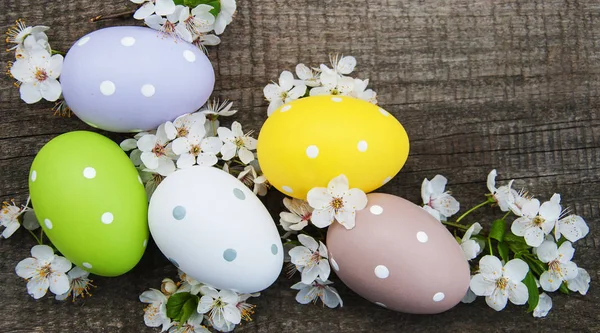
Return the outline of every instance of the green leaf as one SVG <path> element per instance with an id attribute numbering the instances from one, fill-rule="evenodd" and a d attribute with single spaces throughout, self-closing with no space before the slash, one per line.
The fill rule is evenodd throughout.
<path id="1" fill-rule="evenodd" d="M 192 9 L 201 4 L 205 4 L 213 7 L 209 12 L 214 16 L 216 17 L 219 13 L 221 9 L 220 1 L 218 0 L 183 0 L 183 4 L 186 6 L 190 7 Z"/>
<path id="2" fill-rule="evenodd" d="M 498 242 L 502 242 L 504 238 L 504 235 L 506 231 L 506 223 L 504 220 L 500 219 L 493 222 L 492 226 L 489 233 L 489 237 L 498 241 Z"/>
<path id="3" fill-rule="evenodd" d="M 183 292 L 179 293 L 175 293 L 168 299 L 167 304 L 167 316 L 173 320 L 178 321 L 182 314 L 183 308 L 186 303 L 192 296 L 189 292 Z"/>
<path id="4" fill-rule="evenodd" d="M 184 0 L 174 0 L 175 5 L 184 5 Z"/>
<path id="5" fill-rule="evenodd" d="M 185 303 L 182 308 L 181 313 L 181 314 L 178 321 L 179 321 L 180 325 L 184 325 L 187 321 L 197 310 L 199 300 L 198 296 L 192 295 Z"/>
<path id="6" fill-rule="evenodd" d="M 547 265 L 543 263 L 538 259 L 533 257 L 533 256 L 528 253 L 526 253 L 522 258 L 529 266 L 532 271 L 538 276 L 540 276 L 546 269 L 547 271 Z"/>
<path id="7" fill-rule="evenodd" d="M 499 242 L 497 246 L 498 251 L 500 256 L 505 263 L 509 261 L 509 247 L 507 243 L 503 242 Z"/>
<path id="8" fill-rule="evenodd" d="M 564 294 L 567 294 L 567 296 L 570 292 L 566 283 L 564 282 L 560 285 L 559 290 L 560 292 Z"/>
<path id="9" fill-rule="evenodd" d="M 526 286 L 528 290 L 528 303 L 529 305 L 528 312 L 532 312 L 536 307 L 538 305 L 539 299 L 539 295 L 538 288 L 536 284 L 535 279 L 531 271 L 529 271 L 526 276 L 524 280 L 522 281 Z"/>

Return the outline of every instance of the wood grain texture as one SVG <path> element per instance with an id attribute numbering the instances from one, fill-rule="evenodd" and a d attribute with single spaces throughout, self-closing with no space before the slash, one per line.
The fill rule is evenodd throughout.
<path id="1" fill-rule="evenodd" d="M 586 218 L 592 232 L 576 245 L 575 261 L 589 272 L 593 280 L 588 296 L 553 296 L 554 307 L 547 319 L 535 319 L 522 307 L 510 306 L 499 314 L 487 307 L 482 299 L 436 316 L 398 314 L 375 306 L 338 283 L 345 307 L 333 310 L 295 304 L 292 282 L 283 277 L 258 300 L 255 320 L 238 328 L 235 332 L 412 332 L 449 331 L 600 332 L 599 260 L 600 192 L 600 5 L 596 0 L 543 0 L 533 1 L 443 0 L 439 1 L 381 0 L 360 1 L 346 0 L 238 0 L 238 15 L 222 37 L 223 43 L 209 52 L 217 75 L 216 96 L 233 100 L 240 112 L 235 116 L 247 129 L 259 130 L 266 117 L 267 104 L 262 95 L 263 86 L 300 62 L 312 65 L 327 62 L 329 52 L 355 56 L 358 60 L 357 75 L 370 79 L 381 104 L 403 123 L 411 139 L 411 155 L 402 172 L 381 190 L 418 202 L 421 179 L 440 173 L 450 178 L 450 187 L 464 208 L 481 201 L 487 173 L 493 168 L 499 168 L 499 180 L 517 179 L 516 185 L 525 187 L 542 199 L 561 192 L 564 204 Z M 27 234 L 21 231 L 9 239 L 0 241 L 0 305 L 3 315 L 0 332 L 155 332 L 143 325 L 143 307 L 137 296 L 149 287 L 158 287 L 162 278 L 177 273 L 152 243 L 140 264 L 132 272 L 118 278 L 95 278 L 94 297 L 73 304 L 58 302 L 49 297 L 36 301 L 25 293 L 25 283 L 13 273 L 15 265 L 26 256 L 33 243 Z M 54 117 L 47 102 L 29 106 L 19 100 L 19 95 L 10 78 L 3 77 L 0 88 L 0 198 L 26 200 L 28 168 L 38 150 L 53 137 L 66 131 L 91 128 L 76 119 Z M 137 24 L 131 19 L 89 23 L 88 18 L 134 8 L 127 0 L 84 1 L 0 0 L 0 27 L 5 29 L 20 17 L 32 25 L 44 24 L 52 27 L 48 34 L 53 48 L 66 50 L 77 38 L 104 26 Z M 274 215 L 279 214 L 281 196 L 272 192 L 265 201 Z M 492 217 L 492 210 L 484 210 L 475 217 L 484 223 Z M 12 56 L 6 52 L 0 57 L 3 68 Z M 125 137 L 118 134 L 107 134 L 116 141 Z M 432 269 L 431 274 L 445 274 Z"/>

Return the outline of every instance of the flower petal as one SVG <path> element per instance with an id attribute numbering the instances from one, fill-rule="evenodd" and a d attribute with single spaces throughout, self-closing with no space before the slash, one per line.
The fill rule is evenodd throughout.
<path id="1" fill-rule="evenodd" d="M 244 147 L 243 147 L 239 149 L 238 154 L 239 157 L 242 163 L 246 164 L 246 165 L 253 161 L 255 157 L 254 158 L 254 154 L 251 151 Z"/>
<path id="2" fill-rule="evenodd" d="M 49 282 L 47 278 L 41 278 L 38 276 L 33 276 L 35 277 L 31 278 L 27 284 L 27 290 L 30 296 L 31 295 L 34 299 L 38 299 L 44 296 L 47 292 L 49 286 Z"/>
<path id="3" fill-rule="evenodd" d="M 478 296 L 488 296 L 492 294 L 496 287 L 495 285 L 495 281 L 490 280 L 486 279 L 482 274 L 477 274 L 473 276 L 470 282 L 470 287 L 473 293 Z"/>
<path id="4" fill-rule="evenodd" d="M 495 289 L 493 293 L 489 296 L 486 297 L 486 303 L 493 309 L 497 311 L 500 311 L 506 307 L 508 296 L 506 292 L 500 289 Z"/>
<path id="5" fill-rule="evenodd" d="M 538 304 L 534 310 L 533 312 L 533 316 L 537 318 L 539 318 L 547 316 L 548 312 L 549 312 L 553 305 L 552 300 L 546 293 L 543 293 L 539 295 L 539 299 Z"/>
<path id="6" fill-rule="evenodd" d="M 283 71 L 280 75 L 279 80 L 279 84 L 280 88 L 284 91 L 288 91 L 293 88 L 294 83 L 294 79 L 293 74 L 289 71 Z"/>
<path id="7" fill-rule="evenodd" d="M 526 240 L 527 245 L 534 247 L 538 247 L 544 240 L 544 232 L 538 227 L 533 226 L 527 229 L 526 230 L 524 234 L 525 242 Z"/>
<path id="8" fill-rule="evenodd" d="M 518 218 L 512 223 L 511 228 L 512 233 L 518 236 L 523 236 L 527 230 L 531 227 L 531 221 L 529 218 L 525 217 L 522 217 Z"/>
<path id="9" fill-rule="evenodd" d="M 69 277 L 68 279 L 67 274 L 59 272 L 55 272 L 49 276 L 49 283 L 50 291 L 56 295 L 60 295 L 68 292 L 70 288 Z"/>
<path id="10" fill-rule="evenodd" d="M 313 301 L 318 295 L 316 291 L 316 287 L 308 286 L 303 288 L 297 293 L 296 297 L 296 301 L 301 304 L 307 304 Z"/>
<path id="11" fill-rule="evenodd" d="M 32 83 L 31 83 L 26 82 L 21 84 L 20 89 L 20 96 L 22 100 L 28 104 L 32 104 L 37 102 L 41 100 L 42 99 L 42 95 L 40 90 L 39 90 L 38 86 L 36 86 Z"/>
<path id="12" fill-rule="evenodd" d="M 508 286 L 508 296 L 510 300 L 513 304 L 520 305 L 526 304 L 529 296 L 528 290 L 524 283 L 521 282 L 511 281 Z"/>
<path id="13" fill-rule="evenodd" d="M 565 262 L 569 261 L 573 258 L 575 250 L 572 245 L 572 243 L 567 241 L 562 244 L 558 250 L 558 254 L 561 262 Z"/>
<path id="14" fill-rule="evenodd" d="M 155 7 L 153 3 L 151 2 L 145 2 L 141 7 L 137 9 L 133 16 L 135 19 L 140 20 L 148 18 L 151 15 L 155 12 Z"/>
<path id="15" fill-rule="evenodd" d="M 573 291 L 578 292 L 582 295 L 585 295 L 588 291 L 591 280 L 589 273 L 583 268 L 578 268 L 578 272 L 575 278 L 567 280 L 567 285 L 569 290 Z"/>
<path id="16" fill-rule="evenodd" d="M 225 320 L 233 324 L 239 324 L 241 320 L 241 313 L 239 309 L 234 305 L 235 303 L 234 304 L 230 304 L 224 307 L 223 310 L 223 316 Z M 236 296 L 236 302 L 237 300 L 237 294 Z"/>
<path id="17" fill-rule="evenodd" d="M 54 252 L 52 248 L 46 245 L 37 245 L 31 248 L 31 255 L 35 258 L 39 260 L 51 261 L 54 257 Z"/>
<path id="18" fill-rule="evenodd" d="M 480 259 L 479 264 L 480 272 L 486 279 L 490 280 L 495 281 L 501 277 L 502 277 L 502 268 L 503 270 L 502 264 L 498 258 L 494 256 L 490 255 L 486 255 Z"/>
<path id="19" fill-rule="evenodd" d="M 162 16 L 169 15 L 175 12 L 176 8 L 176 6 L 173 0 L 156 0 L 155 3 L 155 13 Z"/>
<path id="20" fill-rule="evenodd" d="M 18 263 L 15 269 L 16 274 L 20 277 L 26 279 L 33 277 L 36 273 L 38 266 L 38 260 L 34 258 L 26 258 Z"/>
<path id="21" fill-rule="evenodd" d="M 197 312 L 200 313 L 205 313 L 209 312 L 212 308 L 214 299 L 211 297 L 206 295 L 201 297 L 197 307 Z"/>
<path id="22" fill-rule="evenodd" d="M 332 197 L 339 197 L 339 198 L 343 197 L 346 192 L 348 191 L 349 187 L 349 185 L 347 177 L 343 174 L 340 175 L 334 178 L 328 183 L 328 187 L 327 189 L 329 193 Z"/>
<path id="23" fill-rule="evenodd" d="M 301 235 L 298 235 L 298 239 L 302 245 L 303 245 L 311 251 L 314 252 L 318 250 L 319 246 L 318 242 L 312 237 L 303 234 L 299 234 Z"/>
<path id="24" fill-rule="evenodd" d="M 72 266 L 71 262 L 67 259 L 63 257 L 59 256 L 55 256 L 53 261 L 51 263 L 51 269 L 55 272 L 65 273 L 70 270 Z"/>
<path id="25" fill-rule="evenodd" d="M 552 292 L 558 290 L 562 282 L 562 280 L 553 273 L 548 271 L 546 271 L 541 274 L 539 281 L 541 286 L 543 290 L 550 292 Z"/>
<path id="26" fill-rule="evenodd" d="M 322 210 L 327 209 L 330 205 L 332 200 L 333 200 L 332 196 L 328 192 L 326 188 L 315 187 L 311 189 L 307 194 L 307 201 L 309 205 L 313 208 L 318 210 Z"/>
<path id="27" fill-rule="evenodd" d="M 334 213 L 333 209 L 327 209 L 323 210 L 315 209 L 312 214 L 311 221 L 315 226 L 319 228 L 323 228 L 328 226 L 332 224 L 334 219 Z"/>
<path id="28" fill-rule="evenodd" d="M 519 282 L 523 280 L 529 271 L 529 267 L 523 260 L 519 259 L 511 259 L 504 267 L 504 271 L 503 276 L 515 282 Z"/>
<path id="29" fill-rule="evenodd" d="M 542 244 L 536 248 L 536 253 L 538 257 L 542 262 L 547 263 L 557 258 L 559 254 L 558 251 L 557 245 L 553 241 L 547 240 L 543 242 L 542 243 Z"/>
<path id="30" fill-rule="evenodd" d="M 361 210 L 365 208 L 368 202 L 367 196 L 361 189 L 354 188 L 347 191 L 343 198 L 344 204 L 344 208 L 350 209 L 355 211 L 356 210 Z"/>

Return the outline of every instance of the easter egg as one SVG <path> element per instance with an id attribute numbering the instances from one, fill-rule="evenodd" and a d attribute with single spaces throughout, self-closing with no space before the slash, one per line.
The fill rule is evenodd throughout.
<path id="1" fill-rule="evenodd" d="M 176 266 L 194 279 L 221 289 L 229 289 L 243 293 L 253 293 L 268 288 L 277 278 L 283 266 L 283 247 L 275 223 L 265 207 L 253 192 L 237 179 L 224 171 L 212 167 L 197 166 L 178 170 L 163 180 L 151 197 L 149 208 L 149 225 L 152 236 L 162 253 Z"/>
<path id="2" fill-rule="evenodd" d="M 144 253 L 148 239 L 146 192 L 136 169 L 127 156 L 116 143 L 101 135 L 85 131 L 77 131 L 60 135 L 43 146 L 34 159 L 29 173 L 29 189 L 36 216 L 44 232 L 56 248 L 71 262 L 96 275 L 111 277 L 126 273 L 138 263 Z"/>
<path id="3" fill-rule="evenodd" d="M 173 120 L 178 116 L 198 110 L 208 99 L 214 87 L 215 80 L 214 71 L 209 60 L 199 48 L 183 41 L 161 35 L 158 31 L 147 28 L 129 26 L 104 28 L 86 35 L 75 42 L 65 57 L 60 79 L 64 98 L 67 104 L 80 119 L 93 127 L 115 132 L 133 132 L 154 129 L 164 122 Z"/>
<path id="4" fill-rule="evenodd" d="M 431 314 L 443 312 L 457 305 L 467 292 L 470 280 L 470 269 L 459 244 L 443 225 L 420 207 L 402 198 L 387 194 L 374 193 L 367 195 L 368 203 L 366 208 L 356 213 L 356 227 L 348 230 L 338 223 L 334 223 L 328 230 L 326 242 L 328 249 L 331 266 L 339 278 L 351 289 L 368 300 L 380 306 L 400 312 L 420 314 Z"/>
<path id="5" fill-rule="evenodd" d="M 257 151 L 262 171 L 271 184 L 284 193 L 295 198 L 306 199 L 307 192 L 313 187 L 326 187 L 330 180 L 342 174 L 347 176 L 351 185 L 366 192 L 372 191 L 383 185 L 394 177 L 405 163 L 409 150 L 409 141 L 403 126 L 388 112 L 374 104 L 348 96 L 312 96 L 287 103 L 274 112 L 265 122 L 258 137 Z"/>

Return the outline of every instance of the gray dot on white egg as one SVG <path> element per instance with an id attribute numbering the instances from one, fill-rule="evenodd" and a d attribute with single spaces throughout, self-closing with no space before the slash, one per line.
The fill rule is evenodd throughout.
<path id="1" fill-rule="evenodd" d="M 179 268 L 179 264 L 178 263 L 175 259 L 171 258 L 168 258 L 168 259 L 172 264 L 178 268 Z"/>
<path id="2" fill-rule="evenodd" d="M 226 249 L 223 253 L 223 257 L 226 261 L 231 262 L 236 259 L 237 255 L 237 254 L 236 250 L 229 248 L 230 249 Z"/>
<path id="3" fill-rule="evenodd" d="M 238 188 L 234 188 L 233 191 L 234 196 L 239 199 L 241 200 L 245 200 L 246 197 L 242 190 Z"/>
<path id="4" fill-rule="evenodd" d="M 186 215 L 186 211 L 185 207 L 181 206 L 177 206 L 173 209 L 172 213 L 173 217 L 177 220 L 182 220 Z"/>
<path id="5" fill-rule="evenodd" d="M 278 251 L 279 251 L 277 246 L 276 244 L 272 244 L 271 247 L 271 252 L 273 255 L 277 255 Z"/>

